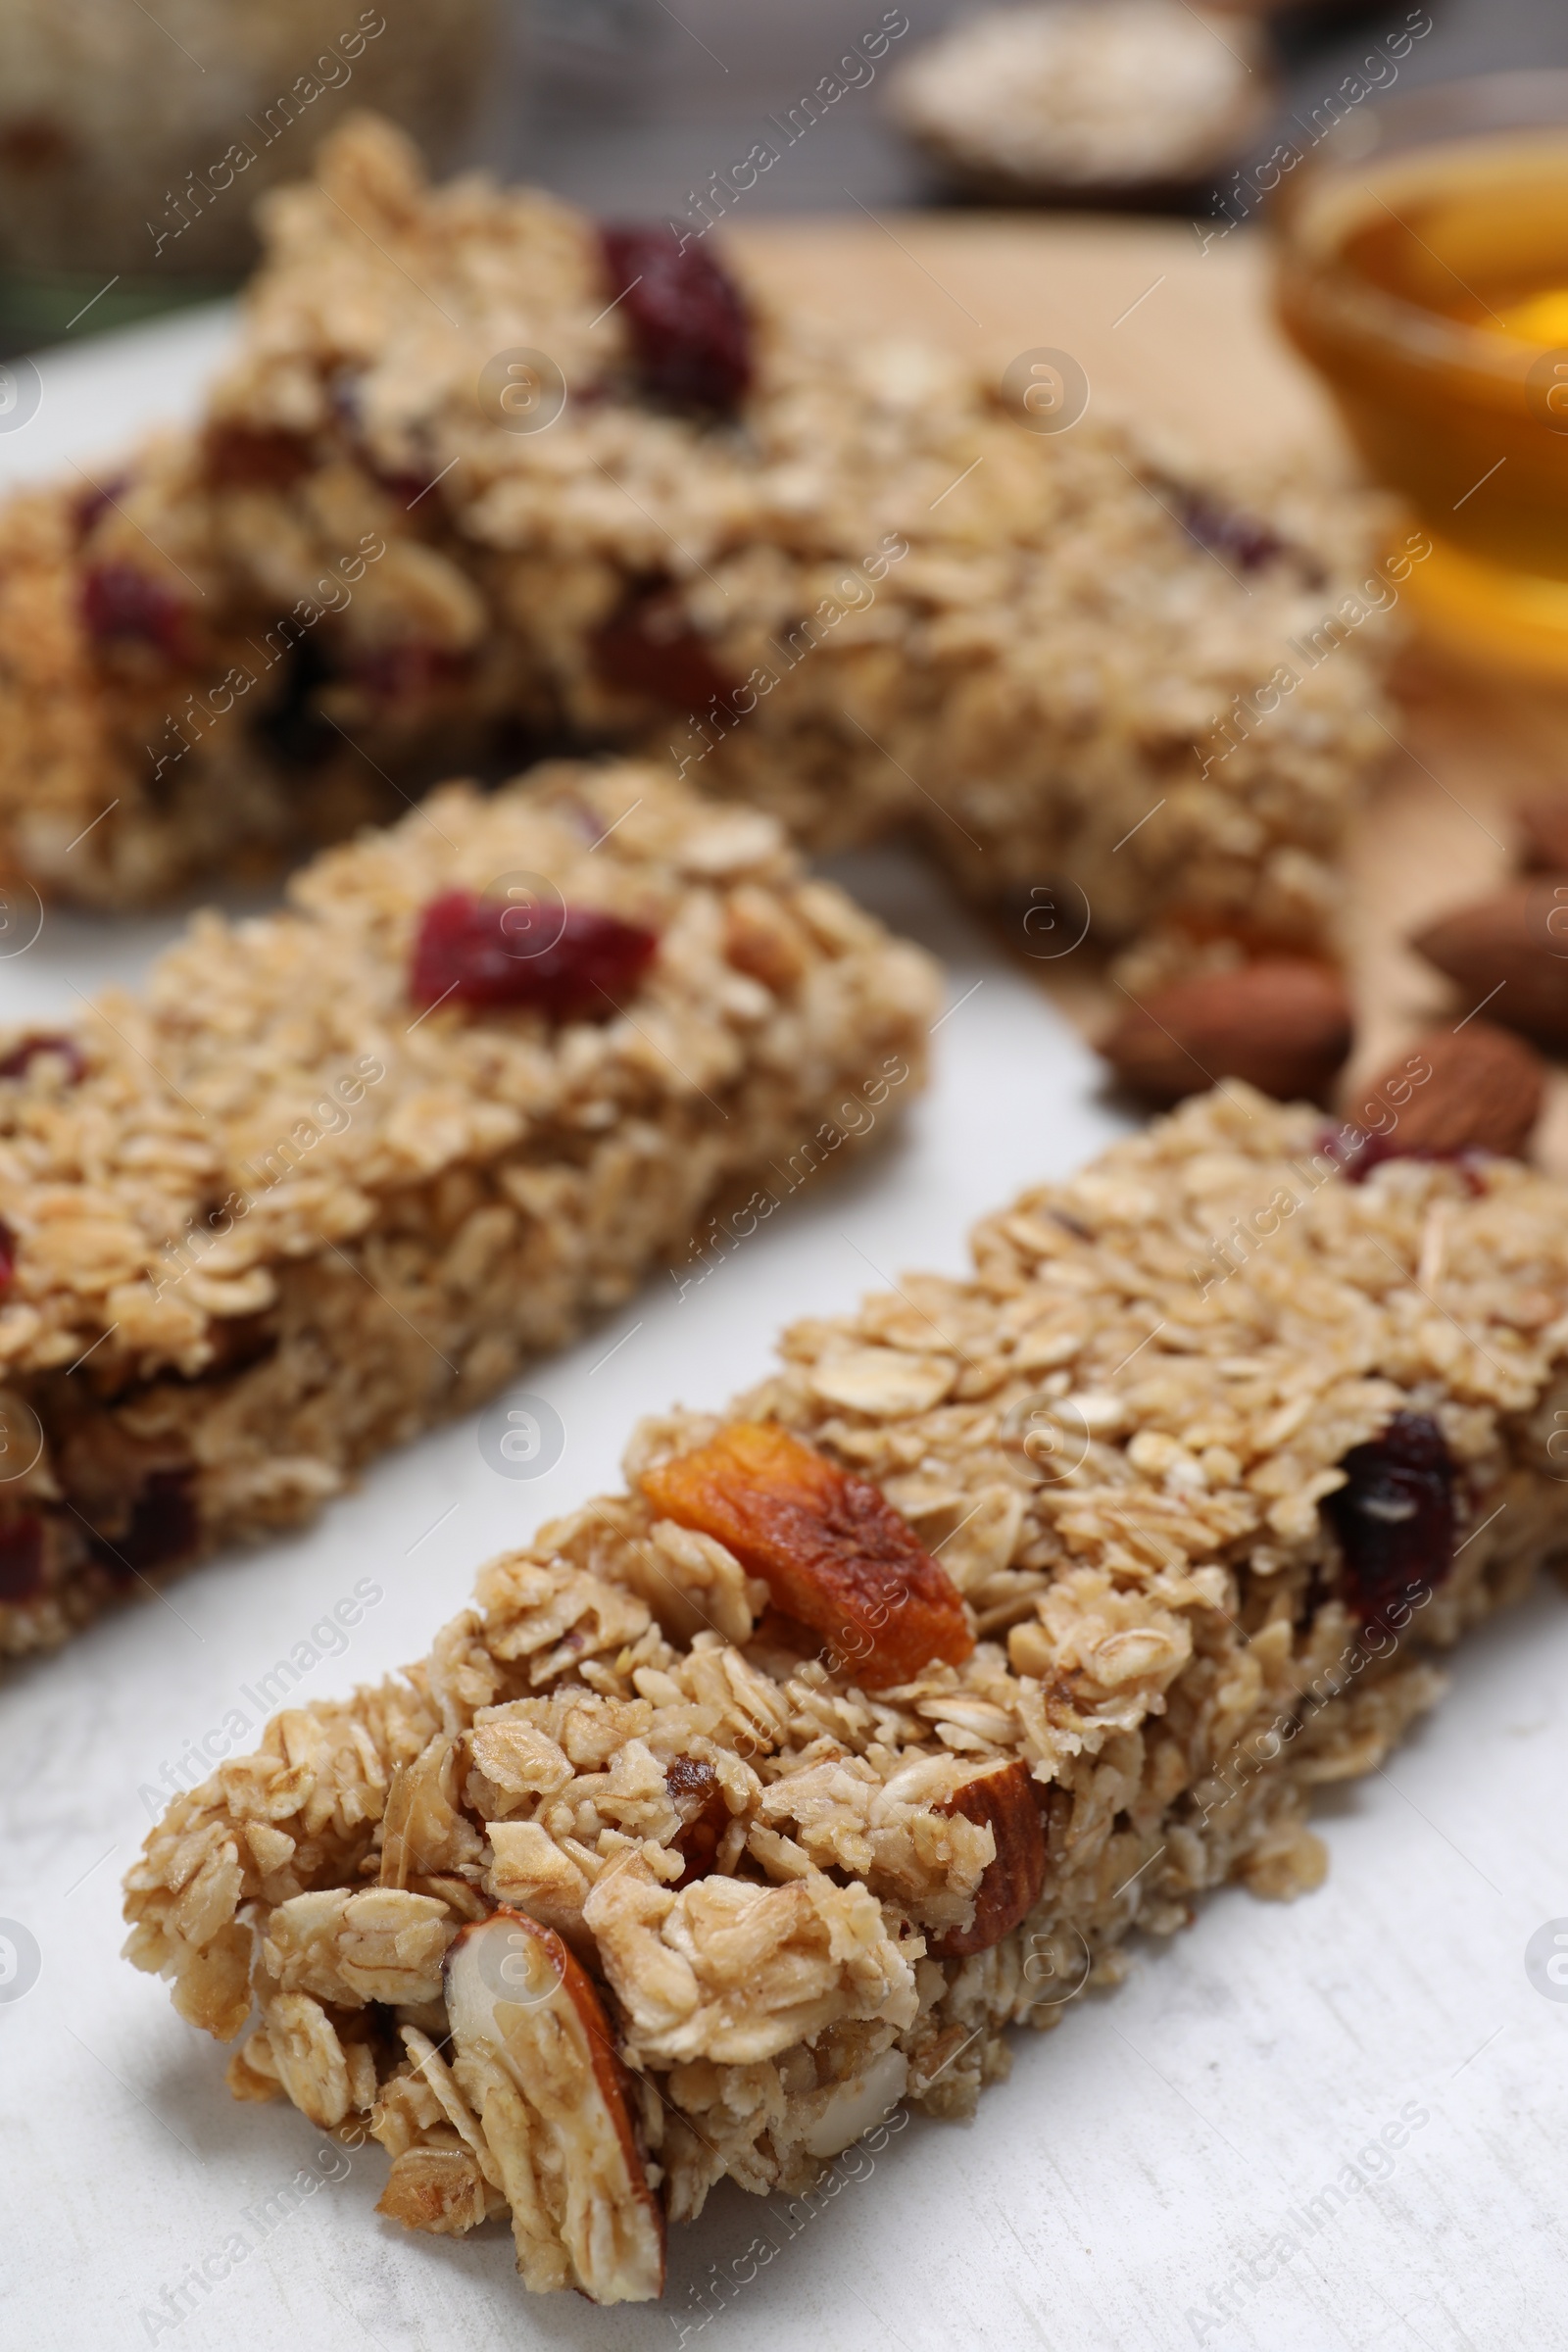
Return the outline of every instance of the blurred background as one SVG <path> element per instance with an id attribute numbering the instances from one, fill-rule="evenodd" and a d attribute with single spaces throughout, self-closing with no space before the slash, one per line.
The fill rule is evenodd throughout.
<path id="1" fill-rule="evenodd" d="M 950 199 L 962 182 L 893 121 L 887 99 L 899 70 L 931 39 L 980 13 L 943 0 L 2 0 L 0 32 L 0 343 L 11 352 L 115 325 L 231 284 L 250 259 L 249 204 L 268 182 L 298 175 L 318 138 L 354 103 L 378 105 L 405 122 L 440 166 L 475 162 L 541 182 L 602 213 L 684 217 L 701 191 L 764 138 L 786 150 L 745 195 L 749 214 L 916 206 Z M 1241 169 L 1320 109 L 1391 32 L 1428 20 L 1398 64 L 1400 89 L 1509 68 L 1568 67 L 1568 9 L 1563 0 L 1430 0 L 1430 9 L 1346 7 L 1212 10 L 1212 28 L 1185 11 L 1221 71 L 1245 74 L 1253 103 L 1233 161 Z M 902 26 L 840 98 L 818 109 L 808 135 L 781 143 L 776 127 L 877 26 Z M 1233 167 L 1223 156 L 1204 186 L 1132 188 L 1131 200 L 1212 212 Z M 1125 204 L 1128 190 L 1089 188 L 1087 195 Z"/>
<path id="2" fill-rule="evenodd" d="M 314 147 L 358 105 L 377 108 L 407 127 L 438 172 L 472 164 L 549 187 L 602 217 L 672 221 L 685 247 L 717 225 L 744 244 L 756 223 L 811 216 L 833 250 L 799 235 L 787 298 L 918 321 L 920 286 L 942 285 L 956 318 L 979 323 L 941 273 L 996 273 L 1001 317 L 1056 321 L 1102 391 L 1180 430 L 1207 421 L 1210 443 L 1268 436 L 1282 460 L 1303 378 L 1280 368 L 1275 318 L 1317 372 L 1367 473 L 1403 496 L 1435 540 L 1408 601 L 1460 659 L 1568 684 L 1568 0 L 0 0 L 0 360 L 67 344 L 225 293 L 252 264 L 256 198 L 308 172 Z M 1119 220 L 1124 260 L 1162 300 L 1123 332 L 1145 297 L 1135 284 L 1102 322 L 1069 296 L 1074 274 L 1097 290 L 1112 243 L 1097 215 Z M 28 421 L 26 375 L 0 366 L 0 432 Z M 831 215 L 887 249 L 848 278 L 854 241 Z M 1227 266 L 1194 263 L 1223 236 Z M 1005 216 L 979 237 L 981 206 Z M 959 232 L 952 265 L 932 256 Z"/>
<path id="3" fill-rule="evenodd" d="M 882 20 L 880 0 L 795 0 L 786 8 L 756 0 L 681 0 L 678 18 L 659 0 L 535 0 L 527 35 L 533 56 L 514 82 L 515 113 L 488 132 L 497 159 L 583 202 L 656 214 L 680 207 L 688 189 L 760 134 L 767 115 L 797 100 L 833 61 L 838 45 Z M 847 192 L 876 206 L 941 201 L 944 187 L 890 123 L 879 91 L 864 89 L 834 110 L 756 190 L 755 205 L 776 211 L 843 210 Z M 1433 31 L 1413 47 L 1399 74 L 1401 87 L 1510 68 L 1568 66 L 1568 0 L 1429 0 Z M 1370 42 L 1412 13 L 1397 1 L 1383 7 L 1307 7 L 1272 12 L 1268 31 L 1283 72 L 1279 117 L 1311 113 L 1361 60 Z M 887 57 L 888 70 L 931 37 L 989 11 L 942 0 L 901 0 L 910 30 Z M 1265 156 L 1275 143 L 1272 133 L 1258 143 Z"/>

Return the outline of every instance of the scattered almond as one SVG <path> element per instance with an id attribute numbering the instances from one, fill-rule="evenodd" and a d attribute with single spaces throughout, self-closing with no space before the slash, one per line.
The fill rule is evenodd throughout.
<path id="1" fill-rule="evenodd" d="M 1039 1801 L 1027 1766 L 1017 1759 L 983 1768 L 936 1810 L 993 1828 L 996 1843 L 996 1857 L 985 1869 L 976 1893 L 974 1918 L 968 1930 L 951 1930 L 931 1945 L 936 1957 L 960 1957 L 991 1948 L 1021 1923 L 1038 1901 L 1044 1882 L 1047 1856 Z"/>
<path id="2" fill-rule="evenodd" d="M 1426 1033 L 1368 1089 L 1359 1094 L 1348 1117 L 1367 1135 L 1373 1158 L 1414 1153 L 1444 1156 L 1474 1149 L 1515 1157 L 1522 1154 L 1541 1111 L 1546 1072 L 1542 1057 L 1520 1038 L 1485 1020 L 1472 1020 L 1456 1032 L 1445 1028 Z"/>
<path id="3" fill-rule="evenodd" d="M 1450 911 L 1412 938 L 1414 949 L 1464 990 L 1475 1007 L 1485 1004 L 1489 1019 L 1519 1031 L 1551 1050 L 1568 1048 L 1568 871 L 1515 883 Z"/>
<path id="4" fill-rule="evenodd" d="M 1177 981 L 1129 1005 L 1098 1048 L 1127 1087 L 1164 1107 L 1224 1078 L 1242 1078 L 1277 1100 L 1322 1099 L 1350 1048 L 1353 1017 L 1349 999 L 1339 976 L 1323 964 L 1282 957 Z"/>
<path id="5" fill-rule="evenodd" d="M 1528 870 L 1568 874 L 1568 796 L 1534 796 L 1516 806 L 1514 812 L 1520 835 L 1520 861 Z"/>

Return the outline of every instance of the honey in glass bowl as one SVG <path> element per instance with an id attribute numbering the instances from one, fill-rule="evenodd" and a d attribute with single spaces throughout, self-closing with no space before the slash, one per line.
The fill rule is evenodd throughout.
<path id="1" fill-rule="evenodd" d="M 1568 680 L 1568 74 L 1507 74 L 1408 96 L 1348 118 L 1295 180 L 1281 205 L 1280 309 L 1289 334 L 1327 378 L 1351 435 L 1373 474 L 1410 500 L 1432 541 L 1432 556 L 1412 569 L 1407 591 L 1428 631 L 1451 649 L 1487 663 Z"/>

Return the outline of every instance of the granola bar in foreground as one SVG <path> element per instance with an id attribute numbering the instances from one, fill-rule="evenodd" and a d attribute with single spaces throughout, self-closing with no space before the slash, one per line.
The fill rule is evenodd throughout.
<path id="1" fill-rule="evenodd" d="M 113 995 L 70 1027 L 0 1035 L 0 1654 L 45 1646 L 164 1569 L 224 1543 L 302 1521 L 374 1453 L 489 1396 L 534 1353 L 563 1343 L 686 1244 L 703 1211 L 744 1179 L 789 1189 L 766 1165 L 876 1132 L 918 1086 L 939 983 L 932 964 L 802 867 L 765 813 L 712 805 L 649 768 L 556 764 L 490 796 L 449 784 L 393 829 L 323 855 L 295 880 L 288 910 L 238 924 L 200 914 L 135 999 Z"/>
<path id="2" fill-rule="evenodd" d="M 432 190 L 398 135 L 364 118 L 323 145 L 317 183 L 275 193 L 264 210 L 268 256 L 247 300 L 239 350 L 194 434 L 172 437 L 113 473 L 27 498 L 0 519 L 0 861 L 43 889 L 110 905 L 158 894 L 194 871 L 282 854 L 388 808 L 384 784 L 481 758 L 498 739 L 633 743 L 696 782 L 774 808 L 802 839 L 832 846 L 912 822 L 972 890 L 1033 906 L 1031 945 L 1054 917 L 1057 947 L 1088 921 L 1112 944 L 1159 926 L 1313 948 L 1331 941 L 1343 829 L 1359 781 L 1382 751 L 1372 609 L 1396 596 L 1382 575 L 1364 598 L 1374 518 L 1364 503 L 1294 479 L 1244 499 L 1091 414 L 1058 433 L 1032 381 L 1008 391 L 946 356 L 761 312 L 729 278 L 711 241 L 602 227 L 550 196 L 468 178 Z M 1072 920 L 1029 894 L 1068 878 Z"/>
<path id="3" fill-rule="evenodd" d="M 1205 1098 L 979 1226 L 971 1280 L 929 1276 L 786 1335 L 776 1375 L 719 1418 L 680 1412 L 639 1427 L 626 1483 L 490 1565 L 424 1663 L 350 1698 L 282 1712 L 259 1750 L 175 1800 L 127 1881 L 132 1961 L 171 1978 L 180 2014 L 238 2046 L 227 2080 L 242 2100 L 288 2096 L 321 2129 L 379 2139 L 393 2163 L 380 2210 L 417 2229 L 458 2233 L 509 2209 L 524 2280 L 621 2301 L 659 2293 L 664 2221 L 694 2217 L 716 2179 L 794 2196 L 898 2101 L 959 2117 L 1008 2065 L 1008 2025 L 1053 2026 L 1084 1981 L 1114 1982 L 1128 1930 L 1175 1931 L 1200 1891 L 1231 1879 L 1277 1897 L 1316 1886 L 1326 1855 L 1304 1821 L 1313 1786 L 1370 1770 L 1442 1686 L 1431 1659 L 1568 1544 L 1568 1495 L 1548 1450 L 1568 1397 L 1568 1200 L 1562 1186 L 1506 1159 L 1387 1159 L 1354 1182 L 1308 1107 L 1280 1108 L 1241 1086 Z"/>

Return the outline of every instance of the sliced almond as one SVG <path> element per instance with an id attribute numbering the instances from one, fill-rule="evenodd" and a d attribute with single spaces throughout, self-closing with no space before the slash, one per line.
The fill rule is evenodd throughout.
<path id="1" fill-rule="evenodd" d="M 504 1908 L 460 1932 L 445 1960 L 446 1998 L 457 2063 L 499 2068 L 513 2095 L 483 2104 L 482 2122 L 515 2217 L 525 2216 L 530 2236 L 553 2230 L 566 2260 L 569 2282 L 598 2304 L 657 2299 L 663 2289 L 664 2224 L 632 2130 L 627 2082 L 604 2007 L 589 1977 L 557 1935 L 524 1916 Z M 526 2113 L 526 2131 L 506 2128 L 519 2101 Z"/>
<path id="2" fill-rule="evenodd" d="M 1488 1019 L 1519 1031 L 1548 1049 L 1568 1049 L 1568 875 L 1561 873 L 1516 883 L 1449 911 L 1412 938 L 1417 951 L 1460 987 L 1467 999 L 1464 1011 L 1486 1004 Z"/>
<path id="3" fill-rule="evenodd" d="M 1400 1155 L 1447 1156 L 1474 1150 L 1513 1156 L 1523 1153 L 1541 1111 L 1547 1068 L 1542 1058 L 1524 1040 L 1487 1021 L 1474 1020 L 1457 1029 L 1428 1031 L 1369 1088 L 1358 1095 L 1348 1116 L 1368 1139 L 1355 1166 Z"/>
<path id="4" fill-rule="evenodd" d="M 996 1839 L 996 1856 L 984 1871 L 976 1893 L 974 1918 L 969 1928 L 951 1930 L 930 1947 L 938 1958 L 955 1958 L 989 1949 L 1021 1923 L 1038 1901 L 1044 1883 L 1047 1856 L 1040 1808 L 1027 1765 L 1016 1759 L 983 1768 L 935 1808 L 939 1813 L 959 1815 L 980 1826 L 991 1826 Z"/>
<path id="5" fill-rule="evenodd" d="M 816 2096 L 813 2115 L 802 2142 L 808 2154 L 829 2161 L 852 2146 L 878 2123 L 886 2122 L 903 2098 L 907 2086 L 909 2070 L 906 2055 L 895 2046 L 880 2053 L 858 2073 Z"/>
<path id="6" fill-rule="evenodd" d="M 1177 981 L 1125 1007 L 1098 1046 L 1125 1086 L 1163 1107 L 1227 1078 L 1244 1080 L 1278 1100 L 1322 1099 L 1350 1049 L 1353 1013 L 1344 983 L 1327 965 L 1281 957 Z"/>

